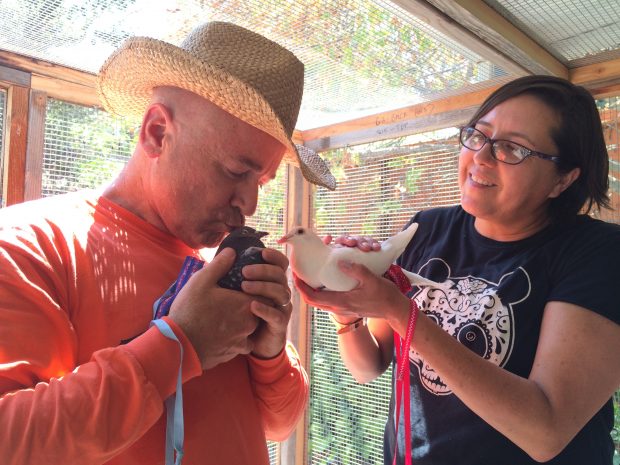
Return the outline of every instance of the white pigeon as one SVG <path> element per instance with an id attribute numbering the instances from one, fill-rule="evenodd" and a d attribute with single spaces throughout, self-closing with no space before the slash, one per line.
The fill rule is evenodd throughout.
<path id="1" fill-rule="evenodd" d="M 347 291 L 357 287 L 358 281 L 343 273 L 336 264 L 342 260 L 365 265 L 372 272 L 378 276 L 382 276 L 396 259 L 404 250 L 418 228 L 418 223 L 412 223 L 408 228 L 387 239 L 381 243 L 381 250 L 365 252 L 355 247 L 339 247 L 325 244 L 311 229 L 299 226 L 294 227 L 277 242 L 291 244 L 290 267 L 302 280 L 315 289 L 323 288 L 335 291 Z M 408 277 L 412 285 L 423 286 L 444 287 L 442 285 L 405 270 L 402 272 Z"/>

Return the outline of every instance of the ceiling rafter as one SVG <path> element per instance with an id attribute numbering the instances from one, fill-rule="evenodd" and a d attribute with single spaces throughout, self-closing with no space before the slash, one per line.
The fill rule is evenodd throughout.
<path id="1" fill-rule="evenodd" d="M 569 78 L 569 69 L 541 46 L 481 0 L 392 0 L 415 15 L 418 11 L 427 12 L 433 11 L 428 7 L 436 8 L 438 17 L 442 14 L 452 19 L 456 25 L 467 31 L 478 39 L 478 45 L 466 43 L 465 44 L 486 58 L 482 53 L 493 53 L 499 57 L 503 57 L 501 61 L 490 58 L 493 62 L 500 66 L 506 61 L 532 74 L 546 74 Z M 449 22 L 436 20 L 443 27 L 440 31 L 456 40 L 462 41 L 463 34 L 460 28 L 452 27 Z"/>
<path id="2" fill-rule="evenodd" d="M 430 25 L 436 30 L 460 44 L 473 51 L 481 57 L 502 68 L 507 72 L 518 76 L 526 74 L 529 71 L 517 62 L 511 59 L 462 25 L 456 20 L 425 0 L 390 0 L 395 4 L 399 6 L 425 23 Z"/>
<path id="3" fill-rule="evenodd" d="M 600 63 L 580 67 L 570 71 L 570 80 L 574 83 L 592 89 L 596 89 L 620 83 L 620 59 L 616 59 Z"/>

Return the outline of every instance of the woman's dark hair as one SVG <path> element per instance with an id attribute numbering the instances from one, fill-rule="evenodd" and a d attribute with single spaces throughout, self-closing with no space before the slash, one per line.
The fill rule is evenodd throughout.
<path id="1" fill-rule="evenodd" d="M 467 124 L 473 126 L 485 115 L 502 102 L 520 95 L 532 95 L 555 111 L 558 117 L 559 125 L 552 130 L 551 136 L 559 150 L 560 161 L 557 166 L 561 173 L 565 173 L 576 167 L 581 169 L 579 177 L 558 197 L 551 200 L 549 211 L 552 220 L 561 220 L 572 219 L 580 212 L 589 213 L 595 205 L 599 208 L 610 208 L 610 202 L 607 193 L 609 185 L 608 175 L 609 161 L 599 113 L 593 98 L 587 90 L 564 79 L 550 76 L 533 75 L 514 80 L 494 91 L 483 103 Z"/>

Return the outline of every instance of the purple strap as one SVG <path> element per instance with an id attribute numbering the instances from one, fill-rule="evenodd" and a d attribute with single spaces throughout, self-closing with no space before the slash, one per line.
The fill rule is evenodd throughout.
<path id="1" fill-rule="evenodd" d="M 179 292 L 193 274 L 204 266 L 204 261 L 187 255 L 184 262 L 181 270 L 176 280 L 157 301 L 156 300 L 153 306 L 153 319 L 156 320 L 168 315 L 172 303 Z"/>
<path id="2" fill-rule="evenodd" d="M 177 379 L 176 392 L 165 400 L 167 414 L 165 460 L 165 465 L 181 465 L 184 452 L 184 426 L 182 380 L 182 371 L 183 349 L 182 345 L 170 327 L 162 317 L 168 315 L 172 303 L 179 292 L 193 274 L 204 266 L 204 261 L 187 255 L 177 279 L 153 305 L 153 320 L 151 324 L 156 326 L 164 336 L 177 342 L 180 348 L 181 357 Z"/>

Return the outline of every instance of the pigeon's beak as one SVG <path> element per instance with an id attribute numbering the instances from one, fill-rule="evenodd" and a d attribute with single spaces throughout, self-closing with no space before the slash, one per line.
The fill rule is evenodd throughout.
<path id="1" fill-rule="evenodd" d="M 286 243 L 291 236 L 292 235 L 288 234 L 283 236 L 279 239 L 277 241 L 278 244 L 282 244 Z"/>

